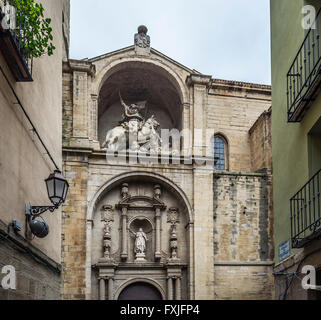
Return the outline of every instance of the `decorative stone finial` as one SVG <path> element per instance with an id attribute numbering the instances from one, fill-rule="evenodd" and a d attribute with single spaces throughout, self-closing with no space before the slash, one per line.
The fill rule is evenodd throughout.
<path id="1" fill-rule="evenodd" d="M 156 198 L 159 199 L 160 199 L 161 195 L 161 189 L 160 185 L 155 185 L 154 188 L 154 193 Z"/>
<path id="2" fill-rule="evenodd" d="M 123 183 L 122 186 L 121 190 L 121 194 L 123 199 L 127 198 L 129 194 L 129 190 L 128 185 L 127 183 Z"/>
<path id="3" fill-rule="evenodd" d="M 138 33 L 136 34 L 135 35 L 134 41 L 136 54 L 142 55 L 151 53 L 150 52 L 150 37 L 151 36 L 147 35 L 148 29 L 146 26 L 142 25 L 141 24 L 138 28 Z"/>
<path id="4" fill-rule="evenodd" d="M 142 33 L 146 35 L 148 31 L 148 28 L 146 26 L 142 25 L 141 24 L 138 28 L 138 33 L 141 34 Z"/>

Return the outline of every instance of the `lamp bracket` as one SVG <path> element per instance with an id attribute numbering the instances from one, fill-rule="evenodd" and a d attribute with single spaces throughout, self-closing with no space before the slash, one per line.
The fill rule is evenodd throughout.
<path id="1" fill-rule="evenodd" d="M 58 209 L 59 206 L 58 205 L 54 206 L 31 206 L 33 205 L 29 204 L 30 203 L 26 204 L 26 216 L 32 217 L 34 218 L 38 217 L 47 211 L 54 212 L 54 210 Z"/>

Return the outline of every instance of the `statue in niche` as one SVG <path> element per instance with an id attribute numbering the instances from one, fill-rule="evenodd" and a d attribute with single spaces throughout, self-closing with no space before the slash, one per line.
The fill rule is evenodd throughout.
<path id="1" fill-rule="evenodd" d="M 135 241 L 135 253 L 145 253 L 146 249 L 146 242 L 148 239 L 146 235 L 143 231 L 141 227 L 137 233 L 135 233 L 136 240 Z"/>
<path id="2" fill-rule="evenodd" d="M 118 126 L 108 131 L 106 137 L 105 141 L 101 147 L 111 152 L 119 151 L 125 151 L 149 153 L 159 153 L 160 149 L 161 139 L 157 131 L 160 125 L 153 115 L 147 120 L 142 116 L 141 111 L 145 109 L 146 101 L 128 105 L 125 103 L 119 93 L 121 105 L 124 107 L 123 117 Z"/>
<path id="3" fill-rule="evenodd" d="M 135 237 L 134 251 L 136 255 L 136 260 L 134 261 L 145 261 L 146 243 L 148 240 L 147 236 L 143 230 L 142 228 L 139 228 L 138 232 L 134 232 L 130 230 L 131 232 Z"/>

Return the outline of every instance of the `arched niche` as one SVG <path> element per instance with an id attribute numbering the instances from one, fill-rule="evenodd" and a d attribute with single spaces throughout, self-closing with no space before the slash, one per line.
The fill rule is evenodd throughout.
<path id="1" fill-rule="evenodd" d="M 145 62 L 134 61 L 130 62 L 124 62 L 110 70 L 104 79 L 100 87 L 98 103 L 98 139 L 102 144 L 108 131 L 116 126 L 122 118 L 123 108 L 120 103 L 119 92 L 121 93 L 122 97 L 126 104 L 136 103 L 142 101 L 147 101 L 146 107 L 142 114 L 146 119 L 154 115 L 160 124 L 160 128 L 165 129 L 182 129 L 183 104 L 182 97 L 182 93 L 178 84 L 174 77 L 162 68 L 154 64 Z"/>

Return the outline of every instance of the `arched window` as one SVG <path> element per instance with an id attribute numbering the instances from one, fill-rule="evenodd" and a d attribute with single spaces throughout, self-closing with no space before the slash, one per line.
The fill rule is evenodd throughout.
<path id="1" fill-rule="evenodd" d="M 227 170 L 227 145 L 225 138 L 224 138 L 220 135 L 216 135 L 214 138 L 214 157 L 218 159 L 214 167 L 214 169 L 219 170 Z"/>

